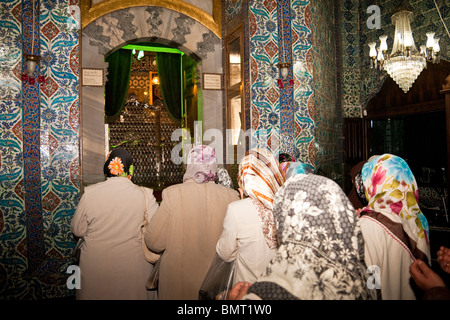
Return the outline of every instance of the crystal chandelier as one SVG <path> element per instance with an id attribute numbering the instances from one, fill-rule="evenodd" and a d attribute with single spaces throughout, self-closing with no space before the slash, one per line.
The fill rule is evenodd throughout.
<path id="1" fill-rule="evenodd" d="M 379 36 L 380 44 L 376 49 L 376 42 L 372 42 L 368 44 L 370 48 L 369 56 L 371 57 L 371 68 L 378 68 L 387 72 L 406 94 L 418 76 L 427 65 L 427 61 L 435 63 L 439 63 L 439 38 L 434 38 L 434 32 L 427 33 L 427 40 L 426 45 L 422 45 L 419 52 L 415 45 L 410 25 L 410 19 L 414 13 L 407 10 L 403 10 L 396 13 L 392 16 L 392 21 L 395 27 L 395 32 L 393 46 L 390 54 L 387 53 L 387 35 Z"/>

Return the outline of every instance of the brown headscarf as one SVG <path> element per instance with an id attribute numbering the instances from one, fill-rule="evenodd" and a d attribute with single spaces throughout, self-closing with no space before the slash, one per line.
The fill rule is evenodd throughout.
<path id="1" fill-rule="evenodd" d="M 358 176 L 360 177 L 361 175 L 361 171 L 364 165 L 364 164 L 368 161 L 364 160 L 358 163 L 351 168 L 350 174 L 352 182 L 352 188 L 349 194 L 348 193 L 348 197 L 355 209 L 358 209 L 363 207 L 368 204 L 366 199 L 365 201 L 364 190 L 360 190 L 358 193 L 358 184 L 360 183 L 362 184 L 362 180 L 359 179 Z M 364 188 L 361 184 L 362 189 Z"/>

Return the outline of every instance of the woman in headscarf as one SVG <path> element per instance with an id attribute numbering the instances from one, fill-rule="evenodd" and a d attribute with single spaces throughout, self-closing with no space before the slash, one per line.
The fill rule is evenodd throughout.
<path id="1" fill-rule="evenodd" d="M 285 176 L 286 180 L 293 176 L 297 175 L 298 174 L 314 174 L 314 168 L 310 165 L 300 162 L 283 162 L 285 163 L 281 163 L 281 168 Z"/>
<path id="2" fill-rule="evenodd" d="M 410 284 L 409 267 L 414 260 L 421 259 L 427 263 L 431 262 L 430 257 L 428 223 L 418 204 L 418 186 L 413 174 L 408 165 L 402 158 L 389 154 L 383 154 L 367 162 L 362 168 L 362 178 L 368 203 L 361 211 L 361 227 L 365 242 L 365 260 L 367 265 L 376 265 L 380 270 L 381 286 L 381 295 L 384 300 L 416 299 L 414 291 Z"/>
<path id="3" fill-rule="evenodd" d="M 71 222 L 71 228 L 74 236 L 84 238 L 84 243 L 81 248 L 80 263 L 81 289 L 77 291 L 77 299 L 93 299 L 97 300 L 120 299 L 143 299 L 156 298 L 156 294 L 145 289 L 146 280 L 152 269 L 152 265 L 144 257 L 141 232 L 140 228 L 143 221 L 146 203 L 145 194 L 147 198 L 147 220 L 157 211 L 158 205 L 151 189 L 138 187 L 130 180 L 133 173 L 133 163 L 131 155 L 124 149 L 116 148 L 109 155 L 104 165 L 104 172 L 107 177 L 106 181 L 86 187 Z"/>
<path id="4" fill-rule="evenodd" d="M 239 299 L 245 294 L 245 299 L 282 300 L 363 300 L 376 298 L 376 291 L 368 288 L 366 266 L 364 262 L 364 245 L 358 219 L 354 209 L 342 189 L 332 180 L 323 176 L 307 174 L 299 174 L 289 178 L 279 190 L 274 199 L 274 214 L 280 242 L 280 246 L 276 254 L 270 262 L 265 271 L 254 284 L 238 283 L 229 294 L 230 299 Z"/>
<path id="5" fill-rule="evenodd" d="M 366 205 L 367 205 L 367 201 L 365 197 L 364 187 L 361 176 L 361 172 L 364 165 L 367 161 L 359 161 L 356 165 L 354 165 L 350 171 L 350 175 L 352 183 L 352 188 L 348 195 L 351 202 L 355 209 L 360 209 Z"/>
<path id="6" fill-rule="evenodd" d="M 183 179 L 183 183 L 171 186 L 163 190 L 161 205 L 150 222 L 145 234 L 145 240 L 150 250 L 157 253 L 162 253 L 160 265 L 158 295 L 160 300 L 197 300 L 200 287 L 215 254 L 215 247 L 222 230 L 222 226 L 228 204 L 239 199 L 238 191 L 215 183 L 217 179 L 217 162 L 214 149 L 210 146 L 200 145 L 192 148 L 187 157 L 186 171 Z"/>
<path id="7" fill-rule="evenodd" d="M 223 230 L 216 247 L 217 252 L 221 259 L 227 262 L 235 261 L 235 268 L 234 283 L 241 281 L 253 282 L 264 271 L 267 264 L 276 252 L 278 245 L 277 235 L 272 211 L 273 207 L 273 197 L 285 180 L 277 160 L 269 150 L 257 148 L 249 151 L 244 157 L 239 165 L 238 184 L 242 199 L 229 205 L 223 225 Z"/>

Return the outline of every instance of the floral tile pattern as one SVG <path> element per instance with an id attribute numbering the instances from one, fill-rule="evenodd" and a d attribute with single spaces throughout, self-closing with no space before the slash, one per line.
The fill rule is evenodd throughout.
<path id="1" fill-rule="evenodd" d="M 66 287 L 66 270 L 74 244 L 69 227 L 80 194 L 79 135 L 79 43 L 77 22 L 78 0 L 45 1 L 9 0 L 0 2 L 0 140 L 0 299 L 28 299 L 61 297 L 73 294 Z M 225 20 L 230 21 L 242 10 L 248 11 L 248 21 L 245 28 L 248 45 L 247 59 L 248 109 L 246 123 L 275 153 L 290 152 L 298 159 L 326 172 L 333 177 L 341 160 L 342 145 L 340 129 L 342 117 L 360 117 L 369 99 L 378 92 L 385 78 L 369 68 L 368 43 L 385 34 L 389 34 L 388 45 L 392 46 L 393 27 L 390 18 L 399 1 L 342 0 L 333 2 L 321 0 L 225 0 Z M 120 23 L 114 28 L 122 34 L 108 34 L 107 28 L 121 20 L 122 15 L 137 16 L 137 9 L 127 9 L 110 14 L 110 20 L 100 19 L 87 30 L 103 55 L 125 39 L 135 39 L 144 36 L 161 37 L 166 10 L 156 7 L 149 7 L 141 12 L 146 30 L 134 23 Z M 440 39 L 442 59 L 450 59 L 449 40 L 433 0 L 409 1 L 415 14 L 412 24 L 416 45 L 424 43 L 426 31 L 433 30 Z M 219 40 L 205 32 L 193 33 L 189 20 L 179 14 L 173 25 L 172 39 L 184 47 L 193 42 L 197 45 L 194 51 L 202 60 L 213 51 Z M 21 81 L 23 53 L 38 53 L 41 57 L 36 74 L 43 76 L 45 82 L 32 85 Z M 373 3 L 381 8 L 381 29 L 370 29 L 364 24 L 368 17 L 366 10 Z M 278 87 L 279 71 L 276 64 L 281 61 L 292 62 L 287 79 L 282 81 L 283 87 Z M 450 10 L 446 1 L 436 1 L 446 25 L 450 25 Z M 337 11 L 339 24 L 337 31 L 332 18 Z"/>
<path id="2" fill-rule="evenodd" d="M 317 167 L 332 167 L 336 162 L 340 163 L 341 144 L 339 130 L 341 111 L 336 109 L 336 65 L 335 39 L 333 21 L 328 18 L 334 15 L 333 6 L 326 5 L 321 1 L 250 1 L 249 8 L 250 70 L 250 108 L 251 126 L 257 138 L 267 137 L 269 146 L 274 154 L 285 152 L 292 154 L 296 159 Z M 282 86 L 278 87 L 279 69 L 275 66 L 280 62 L 292 62 L 287 79 L 281 81 Z"/>
<path id="3" fill-rule="evenodd" d="M 3 40 L 0 46 L 1 82 L 0 120 L 1 124 L 0 139 L 0 294 L 1 299 L 29 299 L 63 297 L 70 295 L 66 285 L 66 268 L 70 263 L 71 253 L 75 244 L 70 231 L 70 220 L 75 210 L 80 192 L 79 169 L 79 144 L 78 131 L 79 113 L 78 98 L 79 66 L 77 16 L 68 14 L 69 5 L 73 12 L 79 12 L 78 1 L 71 0 L 54 2 L 46 1 L 15 0 L 0 3 L 0 33 Z M 37 79 L 38 75 L 45 76 L 45 82 L 32 84 L 21 81 L 21 73 L 27 70 L 22 65 L 22 53 L 41 55 L 41 59 L 33 76 Z"/>

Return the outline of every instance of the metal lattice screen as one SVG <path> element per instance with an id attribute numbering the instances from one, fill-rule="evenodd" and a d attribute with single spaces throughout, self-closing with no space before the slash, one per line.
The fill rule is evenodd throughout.
<path id="1" fill-rule="evenodd" d="M 128 150 L 133 158 L 135 170 L 134 171 L 133 182 L 138 185 L 146 186 L 155 190 L 161 190 L 170 185 L 182 182 L 184 172 L 183 164 L 175 165 L 171 159 L 171 151 L 178 142 L 171 142 L 171 136 L 173 131 L 181 127 L 174 121 L 164 107 L 159 86 L 151 82 L 157 74 L 154 54 L 147 52 L 143 58 L 133 60 L 128 93 L 128 99 L 121 115 L 117 120 L 108 123 L 109 127 L 109 149 L 120 146 Z"/>

